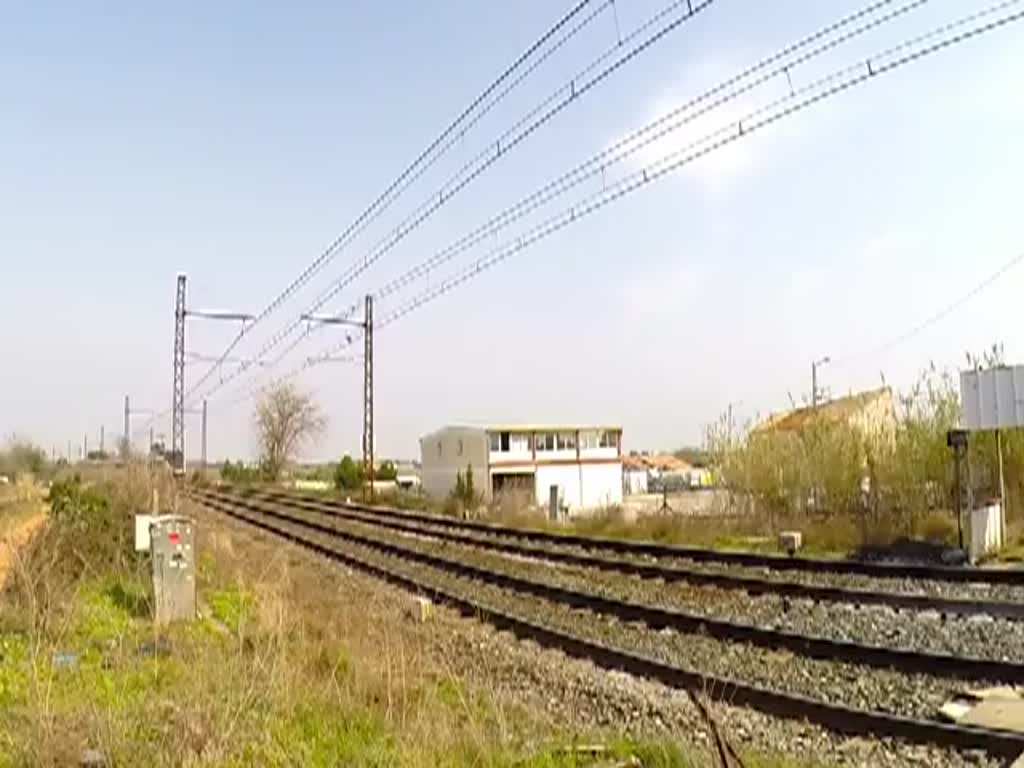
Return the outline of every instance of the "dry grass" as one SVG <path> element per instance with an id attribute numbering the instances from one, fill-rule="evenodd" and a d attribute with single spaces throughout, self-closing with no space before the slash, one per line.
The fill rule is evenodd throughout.
<path id="1" fill-rule="evenodd" d="M 277 546 L 258 556 L 226 534 L 211 530 L 200 542 L 199 582 L 204 618 L 157 634 L 150 620 L 145 568 L 113 557 L 122 550 L 97 547 L 109 560 L 88 556 L 95 537 L 109 535 L 110 520 L 123 522 L 149 498 L 149 484 L 163 480 L 131 468 L 103 492 L 109 504 L 100 514 L 56 516 L 48 532 L 17 561 L 17 577 L 0 599 L 0 766 L 76 764 L 85 749 L 98 749 L 111 765 L 187 766 L 309 765 L 430 766 L 565 766 L 590 764 L 548 745 L 565 743 L 532 716 L 488 691 L 466 686 L 454 671 L 433 664 L 421 635 L 403 628 L 391 605 L 368 605 L 365 598 L 339 592 L 325 565 L 318 568 Z M 623 743 L 613 745 L 610 754 L 650 754 L 644 765 L 688 765 L 682 753 L 673 746 Z M 96 478 L 96 490 L 112 478 Z M 74 503 L 93 504 L 84 494 Z"/>

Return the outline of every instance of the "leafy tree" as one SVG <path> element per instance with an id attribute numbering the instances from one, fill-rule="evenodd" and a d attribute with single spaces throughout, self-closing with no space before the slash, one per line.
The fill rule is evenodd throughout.
<path id="1" fill-rule="evenodd" d="M 384 461 L 377 469 L 375 473 L 375 479 L 385 481 L 393 481 L 397 479 L 397 469 L 393 462 L 389 461 Z"/>
<path id="2" fill-rule="evenodd" d="M 283 469 L 305 443 L 312 441 L 326 429 L 326 417 L 310 395 L 302 392 L 289 382 L 279 382 L 271 387 L 257 404 L 254 419 L 260 452 L 260 464 L 268 480 L 274 481 L 278 479 Z"/>
<path id="3" fill-rule="evenodd" d="M 334 476 L 334 486 L 340 490 L 352 490 L 361 487 L 363 480 L 363 475 L 362 466 L 354 461 L 347 453 L 342 458 L 335 469 Z"/>
<path id="4" fill-rule="evenodd" d="M 467 465 L 464 484 L 464 500 L 468 506 L 474 504 L 476 500 L 476 495 L 474 487 L 473 473 L 471 465 Z"/>
<path id="5" fill-rule="evenodd" d="M 685 446 L 673 452 L 673 456 L 695 467 L 706 467 L 710 462 L 711 458 L 708 451 L 699 447 Z"/>
<path id="6" fill-rule="evenodd" d="M 455 485 L 450 494 L 450 500 L 456 505 L 465 510 L 474 509 L 479 503 L 480 499 L 475 490 L 473 476 L 472 466 L 468 464 L 465 473 L 461 471 L 457 472 Z"/>
<path id="7" fill-rule="evenodd" d="M 249 483 L 254 482 L 260 479 L 260 470 L 255 467 L 248 467 L 240 460 L 233 464 L 228 460 L 221 466 L 220 475 L 223 480 L 230 483 Z"/>

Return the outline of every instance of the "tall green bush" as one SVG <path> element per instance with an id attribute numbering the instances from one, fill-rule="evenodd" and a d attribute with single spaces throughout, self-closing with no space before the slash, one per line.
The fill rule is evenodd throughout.
<path id="1" fill-rule="evenodd" d="M 336 488 L 340 490 L 353 490 L 361 487 L 363 480 L 363 473 L 362 466 L 358 464 L 347 454 L 342 457 L 335 469 L 334 476 L 334 483 Z"/>
<path id="2" fill-rule="evenodd" d="M 741 507 L 772 519 L 832 515 L 852 516 L 862 521 L 861 531 L 882 530 L 898 535 L 914 535 L 941 530 L 935 515 L 952 515 L 953 457 L 947 445 L 947 432 L 959 422 L 959 392 L 952 376 L 932 366 L 922 374 L 915 386 L 898 397 L 893 426 L 869 432 L 847 423 L 810 423 L 801 431 L 779 431 L 738 428 L 725 416 L 709 428 L 706 443 L 719 476 Z M 985 493 L 999 485 L 994 434 L 973 433 L 969 457 L 974 492 Z M 1020 508 L 1021 482 L 1024 478 L 1024 433 L 1003 434 L 1004 464 L 1011 510 Z"/>

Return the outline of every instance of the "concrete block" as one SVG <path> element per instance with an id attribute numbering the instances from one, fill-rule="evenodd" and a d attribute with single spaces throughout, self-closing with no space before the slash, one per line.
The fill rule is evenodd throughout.
<path id="1" fill-rule="evenodd" d="M 798 531 L 784 531 L 779 533 L 779 544 L 782 549 L 791 555 L 795 554 L 802 546 L 802 533 Z"/>
<path id="2" fill-rule="evenodd" d="M 433 611 L 433 604 L 430 599 L 423 597 L 416 597 L 413 601 L 410 612 L 412 617 L 420 623 L 425 623 L 431 619 Z"/>
<path id="3" fill-rule="evenodd" d="M 149 514 L 135 514 L 135 552 L 148 552 L 151 546 L 150 535 L 150 527 L 156 516 Z"/>

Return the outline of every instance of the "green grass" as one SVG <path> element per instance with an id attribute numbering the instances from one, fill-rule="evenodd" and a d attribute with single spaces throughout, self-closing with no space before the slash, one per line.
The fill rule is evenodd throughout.
<path id="1" fill-rule="evenodd" d="M 208 597 L 209 605 L 213 618 L 220 622 L 233 632 L 238 633 L 242 628 L 244 623 L 251 618 L 256 607 L 256 597 L 240 585 L 235 584 L 221 589 L 213 590 Z"/>
<path id="2" fill-rule="evenodd" d="M 251 553 L 223 538 L 211 537 L 198 563 L 200 597 L 210 616 L 157 632 L 150 621 L 147 578 L 90 561 L 85 571 L 41 570 L 40 580 L 27 579 L 0 604 L 0 766 L 76 764 L 84 747 L 96 748 L 117 766 L 367 766 L 519 768 L 586 768 L 637 756 L 647 767 L 686 768 L 709 765 L 682 741 L 635 741 L 610 732 L 574 733 L 550 726 L 541 716 L 491 690 L 438 669 L 419 646 L 422 636 L 359 604 L 359 596 L 339 595 L 311 568 L 292 568 L 284 559 L 269 557 L 254 565 Z M 51 555 L 62 534 L 73 533 L 83 548 L 108 528 L 89 529 L 97 515 L 56 516 L 52 529 L 67 519 L 70 531 L 54 530 L 34 550 Z M 807 768 L 780 756 L 746 755 L 747 764 L 759 768 Z M 574 744 L 606 743 L 605 753 L 595 757 L 574 751 Z M 122 513 L 112 500 L 105 525 Z M 43 567 L 53 559 L 27 559 Z"/>
<path id="3" fill-rule="evenodd" d="M 69 598 L 64 623 L 53 635 L 13 630 L 0 632 L 0 708 L 7 714 L 0 725 L 0 766 L 61 763 L 85 746 L 99 748 L 118 765 L 176 765 L 189 760 L 203 765 L 336 766 L 532 766 L 557 768 L 590 764 L 555 746 L 527 750 L 499 734 L 500 711 L 489 693 L 469 689 L 456 678 L 414 681 L 397 693 L 395 710 L 383 706 L 382 680 L 367 677 L 341 638 L 313 643 L 289 626 L 268 628 L 260 624 L 260 595 L 251 586 L 232 581 L 205 585 L 212 619 L 174 626 L 158 637 L 144 611 L 145 585 L 131 578 L 111 576 L 82 580 Z M 650 765 L 689 766 L 676 746 L 623 744 L 615 749 L 661 756 Z M 213 629 L 212 620 L 230 628 L 230 634 Z"/>
<path id="4" fill-rule="evenodd" d="M 381 679 L 366 675 L 365 660 L 354 659 L 343 637 L 311 644 L 293 629 L 260 626 L 260 593 L 249 586 L 230 581 L 207 589 L 212 615 L 233 632 L 214 631 L 209 620 L 177 625 L 159 637 L 138 607 L 146 595 L 140 582 L 107 577 L 82 581 L 71 600 L 66 627 L 57 636 L 42 637 L 15 631 L 0 633 L 0 709 L 9 714 L 0 725 L 0 766 L 59 763 L 86 745 L 100 749 L 117 765 L 176 765 L 182 762 L 215 766 L 460 766 L 469 765 L 499 768 L 581 768 L 602 763 L 572 750 L 572 744 L 599 741 L 554 733 L 539 736 L 526 721 L 510 721 L 490 692 L 473 689 L 454 677 L 411 680 L 402 690 L 383 692 Z M 700 765 L 676 742 L 612 739 L 601 759 L 637 757 L 649 768 L 693 768 Z M 807 764 L 753 755 L 747 764 L 761 768 L 796 768 Z M 73 663 L 58 666 L 54 662 L 56 653 L 73 655 Z M 383 704 L 393 694 L 394 706 Z"/>

